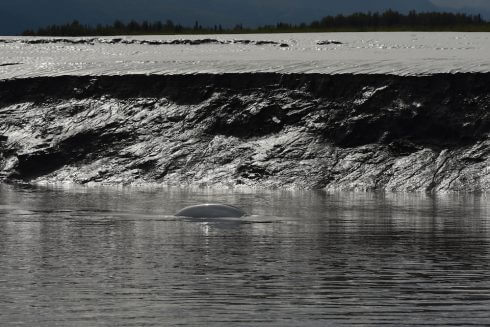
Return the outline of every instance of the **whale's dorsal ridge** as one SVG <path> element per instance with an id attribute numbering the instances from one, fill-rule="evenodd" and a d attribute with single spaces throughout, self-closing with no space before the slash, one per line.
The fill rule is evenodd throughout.
<path id="1" fill-rule="evenodd" d="M 185 208 L 180 211 L 175 215 L 181 217 L 204 218 L 213 218 L 228 217 L 239 218 L 245 216 L 246 214 L 244 211 L 236 207 L 230 205 L 220 204 L 214 204 L 211 203 L 207 204 L 203 204 L 191 206 Z"/>

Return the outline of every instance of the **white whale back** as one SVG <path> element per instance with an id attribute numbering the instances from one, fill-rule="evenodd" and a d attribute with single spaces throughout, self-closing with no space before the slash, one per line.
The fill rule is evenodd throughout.
<path id="1" fill-rule="evenodd" d="M 175 215 L 180 217 L 203 218 L 222 218 L 229 217 L 238 218 L 242 217 L 246 215 L 246 213 L 240 209 L 229 205 L 217 204 L 203 204 L 199 205 L 196 205 L 184 208 Z"/>

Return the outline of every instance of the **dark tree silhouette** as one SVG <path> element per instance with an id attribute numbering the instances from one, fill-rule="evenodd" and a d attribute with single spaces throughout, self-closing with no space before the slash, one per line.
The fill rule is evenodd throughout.
<path id="1" fill-rule="evenodd" d="M 85 36 L 139 34 L 223 33 L 240 33 L 261 32 L 265 33 L 284 32 L 338 31 L 396 31 L 401 30 L 424 31 L 490 31 L 490 23 L 482 18 L 481 15 L 471 15 L 458 13 L 430 12 L 417 13 L 413 10 L 404 15 L 391 9 L 382 13 L 374 12 L 363 13 L 359 12 L 349 15 L 326 16 L 320 20 L 314 21 L 309 24 L 304 23 L 297 25 L 280 22 L 275 25 L 267 25 L 255 28 L 246 28 L 241 23 L 229 28 L 225 28 L 220 24 L 205 28 L 196 21 L 193 27 L 186 27 L 168 20 L 164 23 L 158 21 L 153 23 L 146 21 L 140 23 L 132 19 L 127 23 L 117 20 L 111 25 L 103 25 L 99 24 L 95 26 L 84 25 L 76 20 L 70 23 L 62 25 L 50 25 L 40 28 L 36 31 L 29 29 L 24 31 L 22 35 L 31 36 Z"/>

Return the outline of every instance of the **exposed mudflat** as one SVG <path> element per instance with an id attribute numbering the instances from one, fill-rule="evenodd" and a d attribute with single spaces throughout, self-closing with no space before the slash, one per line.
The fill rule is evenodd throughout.
<path id="1" fill-rule="evenodd" d="M 0 79 L 69 75 L 86 76 L 139 74 L 164 75 L 170 74 L 239 73 L 269 72 L 276 73 L 369 74 L 421 75 L 448 73 L 490 72 L 490 33 L 435 33 L 405 32 L 401 33 L 328 33 L 292 34 L 163 36 L 60 38 L 0 37 Z"/>
<path id="2" fill-rule="evenodd" d="M 0 180 L 49 183 L 239 186 L 310 188 L 357 190 L 430 191 L 488 191 L 490 187 L 490 113 L 490 33 L 322 33 L 305 34 L 58 38 L 0 37 Z"/>
<path id="3" fill-rule="evenodd" d="M 401 76 L 381 74 L 284 74 L 276 73 L 208 74 L 191 75 L 55 76 L 11 79 L 0 81 L 0 173 L 2 180 L 43 183 L 186 185 L 315 188 L 338 190 L 441 191 L 488 191 L 490 187 L 490 73 L 434 74 L 427 76 Z M 19 65 L 0 67 L 14 72 Z"/>

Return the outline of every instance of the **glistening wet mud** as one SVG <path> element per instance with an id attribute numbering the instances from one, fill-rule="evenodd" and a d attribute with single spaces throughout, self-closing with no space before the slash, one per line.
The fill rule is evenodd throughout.
<path id="1" fill-rule="evenodd" d="M 37 183 L 70 182 L 85 184 L 145 184 L 314 188 L 352 190 L 429 191 L 486 191 L 490 188 L 489 139 L 490 74 L 480 73 L 410 76 L 346 74 L 340 75 L 307 74 L 251 73 L 233 74 L 86 76 L 69 76 L 5 80 L 0 82 L 0 167 L 3 180 Z"/>

